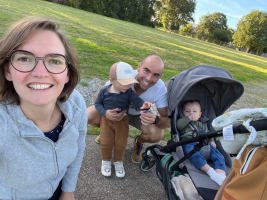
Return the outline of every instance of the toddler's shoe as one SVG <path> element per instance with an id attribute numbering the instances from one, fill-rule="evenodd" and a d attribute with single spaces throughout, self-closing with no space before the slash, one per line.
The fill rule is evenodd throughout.
<path id="1" fill-rule="evenodd" d="M 123 165 L 123 161 L 119 162 L 118 160 L 118 162 L 114 162 L 115 169 L 116 175 L 117 177 L 121 178 L 125 176 L 125 171 Z"/>
<path id="2" fill-rule="evenodd" d="M 107 176 L 111 176 L 111 161 L 106 161 L 102 160 L 101 171 L 102 175 Z"/>

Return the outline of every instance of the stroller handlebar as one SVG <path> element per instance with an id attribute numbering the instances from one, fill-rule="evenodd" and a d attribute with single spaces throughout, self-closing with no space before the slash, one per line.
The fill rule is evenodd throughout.
<path id="1" fill-rule="evenodd" d="M 206 134 L 202 134 L 197 137 L 185 140 L 180 140 L 182 141 L 175 142 L 164 147 L 161 147 L 165 150 L 169 150 L 178 146 L 179 146 L 193 142 L 201 142 L 206 141 L 211 138 L 223 136 L 223 133 L 221 129 L 220 131 L 210 132 Z M 252 126 L 258 131 L 267 130 L 267 119 L 264 119 L 260 120 L 253 121 L 249 124 Z M 233 133 L 249 133 L 249 131 L 243 125 L 240 125 L 233 127 Z"/>
<path id="2" fill-rule="evenodd" d="M 256 130 L 257 131 L 267 130 L 267 119 L 261 119 L 263 120 L 259 120 L 253 121 L 249 124 L 254 127 Z M 248 133 L 248 131 L 243 125 L 239 125 L 235 127 L 233 127 L 233 132 L 236 133 Z"/>

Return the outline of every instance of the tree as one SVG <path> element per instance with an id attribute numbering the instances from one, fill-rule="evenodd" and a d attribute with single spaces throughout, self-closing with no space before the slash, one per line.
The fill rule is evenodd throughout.
<path id="1" fill-rule="evenodd" d="M 232 28 L 228 28 L 227 30 L 227 34 L 230 42 L 234 41 L 233 40 L 232 38 L 235 32 L 236 31 Z"/>
<path id="2" fill-rule="evenodd" d="M 227 19 L 225 14 L 218 12 L 214 12 L 213 14 L 209 14 L 201 16 L 200 19 L 197 32 L 199 34 L 211 35 L 213 31 L 217 30 L 215 29 L 227 30 L 228 26 L 227 25 Z"/>
<path id="3" fill-rule="evenodd" d="M 210 36 L 215 39 L 221 41 L 226 42 L 230 42 L 230 39 L 228 35 L 228 31 L 223 29 L 215 28 L 217 29 L 213 30 Z"/>
<path id="4" fill-rule="evenodd" d="M 194 25 L 191 23 L 183 25 L 179 32 L 184 33 L 190 33 L 191 34 L 192 33 L 194 29 Z"/>
<path id="5" fill-rule="evenodd" d="M 78 8 L 82 0 L 45 0 L 47 1 L 60 4 L 76 8 Z"/>
<path id="6" fill-rule="evenodd" d="M 120 9 L 120 0 L 104 0 L 104 7 L 105 5 L 104 15 L 110 17 L 114 18 L 118 18 L 118 15 L 117 15 Z"/>
<path id="7" fill-rule="evenodd" d="M 257 52 L 258 54 L 262 53 L 265 48 L 266 50 L 267 44 L 267 13 L 262 11 L 257 10 L 253 10 L 252 12 L 247 15 L 243 16 L 239 21 L 237 27 L 237 29 L 233 36 L 233 43 L 236 47 L 241 48 L 246 48 L 248 54 L 252 49 L 255 53 Z"/>
<path id="8" fill-rule="evenodd" d="M 110 17 L 132 22 L 137 23 L 148 26 L 155 27 L 155 25 L 151 18 L 154 16 L 154 4 L 156 0 L 45 0 L 52 2 L 61 4 L 77 8 L 87 11 L 92 12 Z"/>
<path id="9" fill-rule="evenodd" d="M 191 21 L 193 22 L 194 20 L 192 16 L 195 11 L 196 4 L 196 0 L 157 0 L 155 3 L 156 20 L 158 20 L 158 22 L 162 23 L 164 28 L 166 29 L 175 30 L 179 30 L 180 26 L 188 23 Z"/>
<path id="10" fill-rule="evenodd" d="M 152 18 L 155 14 L 154 10 L 154 6 L 155 0 L 138 0 L 141 2 L 140 5 L 142 9 L 140 10 L 142 10 L 142 14 L 138 20 L 136 21 L 140 24 L 153 27 L 155 26 L 151 19 L 152 19 Z"/>
<path id="11" fill-rule="evenodd" d="M 81 0 L 79 7 L 81 9 L 86 11 L 93 12 L 99 14 L 103 14 L 104 10 L 104 4 L 103 0 Z"/>

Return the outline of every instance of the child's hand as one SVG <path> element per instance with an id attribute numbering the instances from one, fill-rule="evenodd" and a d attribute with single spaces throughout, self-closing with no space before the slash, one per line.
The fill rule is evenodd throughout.
<path id="1" fill-rule="evenodd" d="M 210 144 L 214 147 L 216 148 L 216 143 L 213 141 L 211 141 Z"/>
<path id="2" fill-rule="evenodd" d="M 194 116 L 192 115 L 187 116 L 189 117 L 190 121 L 193 121 L 194 120 Z"/>
<path id="3" fill-rule="evenodd" d="M 121 120 L 121 119 L 125 113 L 126 111 L 126 110 L 119 113 L 117 112 L 121 110 L 120 108 L 114 108 L 116 109 L 108 110 L 106 112 L 105 117 L 110 120 L 113 121 L 117 121 Z"/>
<path id="4" fill-rule="evenodd" d="M 140 106 L 140 110 L 145 109 L 149 109 L 154 106 L 153 105 L 153 104 L 149 102 L 147 102 L 145 101 L 142 106 L 141 108 Z"/>

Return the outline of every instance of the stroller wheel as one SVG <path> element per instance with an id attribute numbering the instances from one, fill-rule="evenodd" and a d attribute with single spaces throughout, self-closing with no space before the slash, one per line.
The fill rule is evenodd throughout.
<path id="1" fill-rule="evenodd" d="M 139 164 L 139 166 L 140 170 L 144 171 L 148 171 L 154 168 L 156 163 L 153 157 L 151 156 L 147 156 L 145 160 L 141 160 Z"/>

